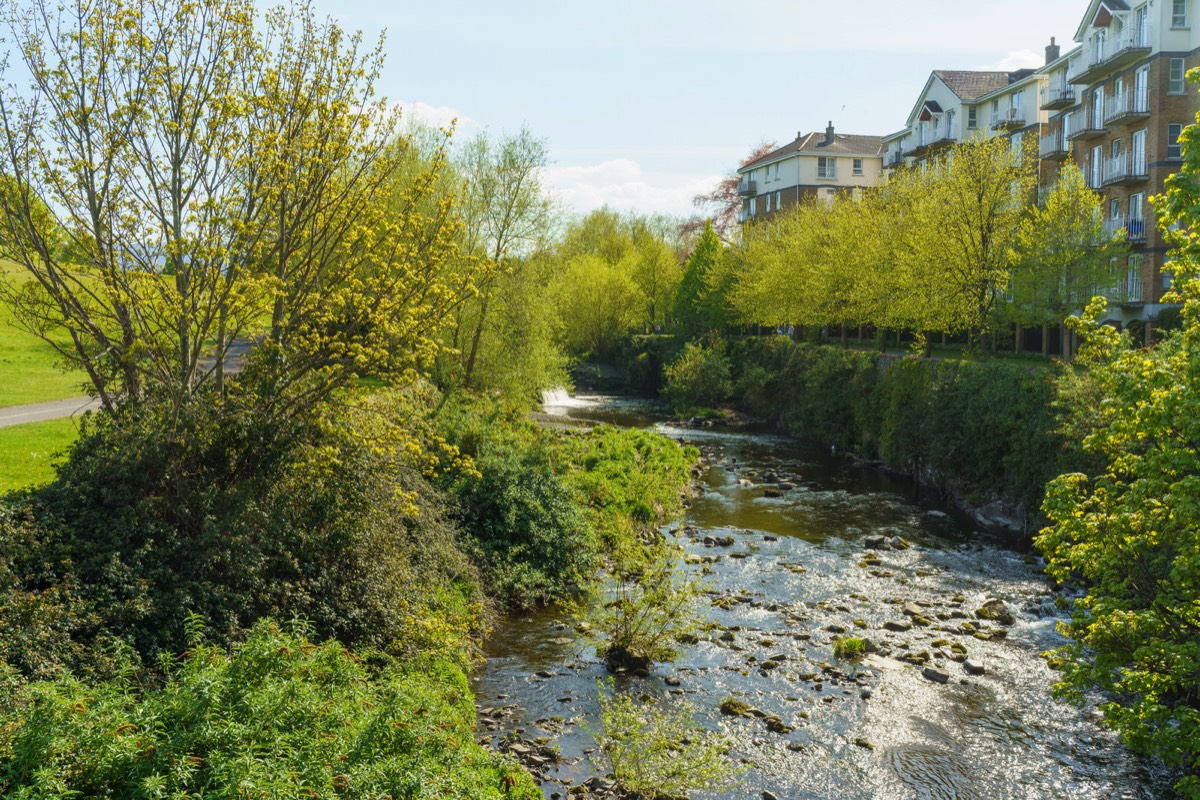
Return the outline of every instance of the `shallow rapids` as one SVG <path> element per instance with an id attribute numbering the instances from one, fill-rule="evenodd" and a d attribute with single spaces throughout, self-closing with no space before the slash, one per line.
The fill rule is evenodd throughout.
<path id="1" fill-rule="evenodd" d="M 706 571 L 706 615 L 714 625 L 673 664 L 655 666 L 649 678 L 622 678 L 617 689 L 692 704 L 704 725 L 728 732 L 737 745 L 732 755 L 750 767 L 737 789 L 721 794 L 695 792 L 693 798 L 861 798 L 1167 798 L 1172 778 L 1155 765 L 1130 755 L 1113 735 L 1097 725 L 1092 711 L 1060 703 L 1049 696 L 1055 675 L 1040 654 L 1062 642 L 1054 626 L 1064 607 L 1035 558 L 981 537 L 964 521 L 912 500 L 912 485 L 773 435 L 674 428 L 654 420 L 654 411 L 629 401 L 567 399 L 569 403 L 546 411 L 584 420 L 649 427 L 701 448 L 703 495 L 694 501 L 677 533 L 687 546 L 694 569 Z M 486 665 L 475 678 L 482 739 L 518 741 L 517 750 L 541 750 L 545 797 L 565 799 L 571 786 L 596 781 L 607 771 L 587 729 L 598 729 L 597 683 L 607 677 L 595 654 L 577 642 L 570 619 L 554 608 L 500 621 L 489 640 Z M 859 664 L 837 660 L 831 649 L 835 635 L 866 636 L 878 650 Z M 723 716 L 718 705 L 731 696 L 783 722 L 770 730 L 761 716 Z M 998 599 L 1011 619 L 980 619 L 976 610 Z M 892 549 L 893 536 L 912 543 L 909 549 Z"/>

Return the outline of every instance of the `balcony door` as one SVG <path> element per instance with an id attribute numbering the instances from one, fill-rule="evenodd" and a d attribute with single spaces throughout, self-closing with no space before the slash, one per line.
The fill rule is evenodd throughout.
<path id="1" fill-rule="evenodd" d="M 1136 72 L 1135 77 L 1134 95 L 1133 96 L 1134 110 L 1141 111 L 1148 109 L 1148 67 L 1142 67 Z"/>
<path id="2" fill-rule="evenodd" d="M 1145 47 L 1149 46 L 1149 36 L 1147 7 L 1144 5 L 1136 10 L 1135 29 L 1135 37 L 1134 46 L 1139 47 Z"/>
<path id="3" fill-rule="evenodd" d="M 1132 174 L 1139 175 L 1145 175 L 1147 171 L 1146 168 L 1146 137 L 1147 131 L 1143 129 L 1134 133 L 1132 137 L 1131 147 L 1132 153 Z"/>
<path id="4" fill-rule="evenodd" d="M 1097 130 L 1104 129 L 1104 123 L 1105 93 L 1103 86 L 1095 88 L 1093 95 L 1093 104 L 1092 108 L 1093 112 L 1092 128 Z"/>

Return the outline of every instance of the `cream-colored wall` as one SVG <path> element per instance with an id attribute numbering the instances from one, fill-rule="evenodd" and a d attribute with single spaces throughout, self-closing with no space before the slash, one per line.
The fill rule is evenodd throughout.
<path id="1" fill-rule="evenodd" d="M 800 162 L 798 184 L 804 186 L 829 186 L 833 187 L 856 186 L 873 186 L 878 184 L 882 168 L 882 159 L 878 157 L 863 157 L 863 176 L 853 176 L 853 161 L 856 156 L 829 156 L 837 158 L 836 171 L 836 178 L 832 179 L 818 177 L 818 171 L 820 154 L 804 153 L 796 160 Z"/>

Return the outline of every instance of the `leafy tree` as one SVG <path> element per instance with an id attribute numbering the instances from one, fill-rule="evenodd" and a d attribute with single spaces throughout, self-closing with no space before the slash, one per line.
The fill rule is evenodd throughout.
<path id="1" fill-rule="evenodd" d="M 1041 203 L 1031 208 L 1022 223 L 1015 246 L 1016 263 L 1012 283 L 1013 302 L 1008 309 L 1009 315 L 1025 324 L 1058 324 L 1070 314 L 1084 307 L 1094 294 L 1108 292 L 1111 282 L 1110 263 L 1127 252 L 1127 246 L 1104 233 L 1100 197 L 1086 185 L 1083 174 L 1075 164 L 1069 162 L 1059 173 L 1058 179 Z"/>
<path id="2" fill-rule="evenodd" d="M 1127 337 L 1101 323 L 1106 308 L 1102 297 L 1093 301 L 1077 325 L 1084 339 L 1076 363 L 1060 387 L 1065 429 L 1100 465 L 1087 473 L 1063 474 L 1049 485 L 1044 509 L 1052 524 L 1037 538 L 1051 573 L 1060 580 L 1082 579 L 1087 590 L 1064 629 L 1074 641 L 1057 653 L 1064 670 L 1059 691 L 1081 703 L 1090 688 L 1105 690 L 1104 718 L 1135 749 L 1155 755 L 1185 772 L 1176 788 L 1184 797 L 1200 798 L 1200 689 L 1196 679 L 1200 657 L 1200 394 L 1200 249 L 1196 236 L 1200 215 L 1200 128 L 1192 124 L 1182 134 L 1184 165 L 1167 182 L 1166 197 L 1159 200 L 1159 223 L 1175 249 L 1173 293 L 1166 298 L 1183 303 L 1183 325 L 1150 350 L 1135 349 Z"/>
<path id="3" fill-rule="evenodd" d="M 1010 284 L 1014 249 L 1036 185 L 1035 148 L 1014 149 L 1008 138 L 996 138 L 962 143 L 924 169 L 907 169 L 894 176 L 889 190 L 901 218 L 893 256 L 901 273 L 898 290 L 914 292 L 915 310 L 928 309 L 928 322 L 919 315 L 908 326 L 916 330 L 969 331 L 986 347 L 986 336 L 995 321 L 997 308 Z"/>
<path id="4" fill-rule="evenodd" d="M 503 342 L 509 333 L 491 317 L 494 306 L 513 300 L 506 292 L 508 276 L 519 275 L 526 260 L 542 248 L 550 232 L 551 202 L 542 189 L 540 176 L 549 159 L 546 141 L 535 138 L 527 128 L 517 133 L 492 140 L 486 132 L 480 133 L 467 142 L 455 159 L 455 165 L 464 183 L 457 211 L 463 221 L 462 248 L 466 255 L 482 259 L 489 269 L 490 278 L 481 283 L 478 298 L 460 310 L 453 334 L 453 347 L 462 352 L 461 379 L 463 387 L 471 388 L 476 382 L 477 365 L 485 336 L 499 337 Z"/>
<path id="5" fill-rule="evenodd" d="M 673 301 L 673 312 L 678 326 L 687 334 L 693 336 L 717 328 L 726 321 L 727 313 L 724 287 L 717 280 L 724 275 L 719 269 L 724 247 L 710 222 L 705 227 L 685 267 Z"/>
<path id="6" fill-rule="evenodd" d="M 67 329 L 71 344 L 57 347 L 66 359 L 82 368 L 107 409 L 153 394 L 164 397 L 176 412 L 208 384 L 222 384 L 224 356 L 233 340 L 265 333 L 254 379 L 276 386 L 280 416 L 308 407 L 365 371 L 407 376 L 436 350 L 436 331 L 447 314 L 470 290 L 470 281 L 446 274 L 453 227 L 444 207 L 421 213 L 441 162 L 399 187 L 407 161 L 397 142 L 397 118 L 373 92 L 384 52 L 316 17 L 307 2 L 267 12 L 258 22 L 251 3 L 105 0 L 58 7 L 36 0 L 6 3 L 1 14 L 31 79 L 27 91 L 0 97 L 2 159 L 15 191 L 0 193 L 0 236 L 33 280 L 2 290 L 23 324 L 55 346 L 54 329 Z M 53 246 L 65 231 L 69 248 Z"/>
<path id="7" fill-rule="evenodd" d="M 636 328 L 640 320 L 638 289 L 622 262 L 614 265 L 595 255 L 581 255 L 568 260 L 556 288 L 556 301 L 562 320 L 565 341 L 568 349 L 577 353 L 610 354 L 620 338 Z"/>

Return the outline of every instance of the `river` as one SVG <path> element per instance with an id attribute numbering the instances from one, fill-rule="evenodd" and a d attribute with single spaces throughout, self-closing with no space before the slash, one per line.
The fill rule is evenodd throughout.
<path id="1" fill-rule="evenodd" d="M 1039 654 L 1063 642 L 1054 628 L 1064 606 L 1033 556 L 976 533 L 968 521 L 913 499 L 912 485 L 818 448 L 766 433 L 672 428 L 654 406 L 625 399 L 560 397 L 545 411 L 581 420 L 651 428 L 702 449 L 702 494 L 692 504 L 678 533 L 695 561 L 706 562 L 707 618 L 716 625 L 672 664 L 656 665 L 648 678 L 623 678 L 617 689 L 693 705 L 702 725 L 727 732 L 737 744 L 732 756 L 750 767 L 735 789 L 721 793 L 696 791 L 692 798 L 886 798 L 1167 798 L 1173 778 L 1159 765 L 1134 756 L 1096 722 L 1095 713 L 1050 698 L 1054 673 Z M 487 643 L 487 662 L 474 679 L 482 740 L 549 756 L 551 747 L 561 756 L 543 767 L 543 791 L 554 800 L 606 773 L 588 729 L 598 729 L 597 686 L 607 675 L 594 653 L 576 641 L 570 618 L 549 607 L 531 615 L 501 619 Z M 831 642 L 842 631 L 868 637 L 879 649 L 858 665 L 837 660 Z M 784 733 L 768 731 L 762 718 L 722 716 L 717 706 L 731 696 L 784 721 Z M 907 549 L 866 549 L 868 536 L 900 537 L 913 545 Z M 1012 620 L 981 620 L 974 611 L 998 598 Z M 767 490 L 781 481 L 796 487 L 769 498 Z M 732 546 L 705 546 L 708 541 L 732 539 Z"/>

